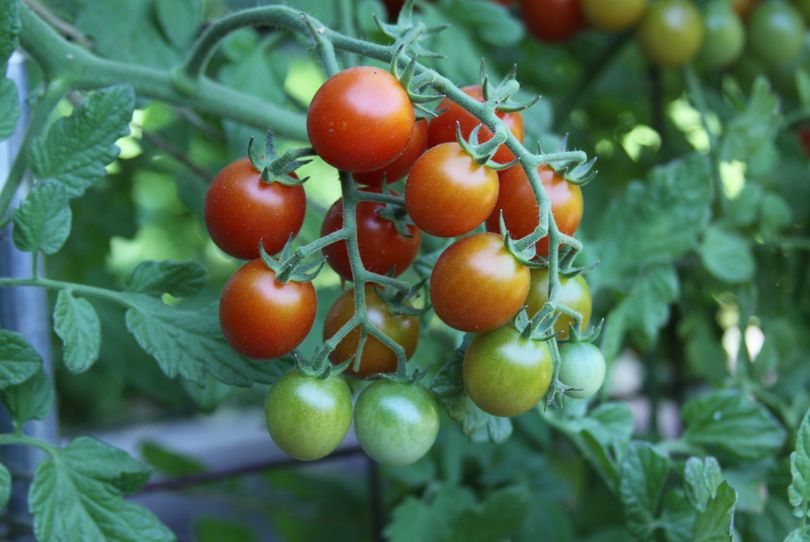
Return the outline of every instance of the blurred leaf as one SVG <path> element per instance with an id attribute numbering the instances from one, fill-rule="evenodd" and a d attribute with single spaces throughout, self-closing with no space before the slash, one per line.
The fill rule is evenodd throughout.
<path id="1" fill-rule="evenodd" d="M 172 44 L 178 48 L 188 46 L 195 35 L 202 20 L 202 9 L 201 0 L 156 0 L 155 6 L 158 21 L 163 32 Z"/>
<path id="2" fill-rule="evenodd" d="M 707 503 L 716 496 L 718 487 L 723 481 L 723 477 L 721 471 L 716 459 L 712 457 L 708 457 L 702 460 L 695 457 L 690 457 L 686 463 L 684 473 L 686 493 L 690 503 L 696 510 L 705 511 L 707 507 Z"/>
<path id="3" fill-rule="evenodd" d="M 788 489 L 789 502 L 794 508 L 794 512 L 798 517 L 803 513 L 807 513 L 808 505 L 810 501 L 810 409 L 804 417 L 796 435 L 795 451 L 790 454 L 790 466 L 792 481 Z"/>
<path id="4" fill-rule="evenodd" d="M 508 487 L 490 493 L 484 502 L 476 506 L 465 509 L 456 520 L 452 538 L 472 542 L 488 542 L 496 540 L 507 540 L 519 529 L 526 517 L 530 497 L 528 491 L 521 487 Z"/>
<path id="5" fill-rule="evenodd" d="M 41 368 L 31 378 L 20 384 L 7 387 L 0 394 L 3 402 L 10 412 L 17 426 L 20 427 L 25 422 L 33 419 L 44 420 L 50 412 L 53 404 L 54 396 L 53 386 L 50 379 Z"/>
<path id="6" fill-rule="evenodd" d="M 692 541 L 697 542 L 722 542 L 730 540 L 732 536 L 734 509 L 737 499 L 736 491 L 724 480 L 717 488 L 716 493 L 708 500 L 705 510 L 698 513 L 695 522 Z"/>
<path id="7" fill-rule="evenodd" d="M 665 532 L 667 542 L 692 542 L 692 533 L 696 515 L 695 511 L 685 496 L 681 491 L 671 490 L 664 495 L 661 518 L 660 522 Z"/>
<path id="8" fill-rule="evenodd" d="M 768 146 L 775 138 L 780 128 L 782 117 L 779 112 L 779 99 L 771 90 L 766 77 L 758 77 L 754 83 L 749 101 L 741 107 L 725 127 L 725 134 L 721 142 L 720 155 L 722 161 L 741 160 L 746 161 L 757 155 L 763 147 L 764 141 Z"/>
<path id="9" fill-rule="evenodd" d="M 701 245 L 698 249 L 704 266 L 716 279 L 732 284 L 747 282 L 751 280 L 755 272 L 755 262 L 750 244 L 746 238 L 739 234 L 717 225 L 712 225 L 706 231 Z"/>
<path id="10" fill-rule="evenodd" d="M 791 209 L 787 202 L 779 195 L 772 193 L 766 193 L 762 201 L 760 211 L 760 228 L 764 238 L 769 240 L 773 238 L 791 222 Z"/>
<path id="11" fill-rule="evenodd" d="M 810 76 L 805 70 L 800 68 L 801 69 L 796 70 L 796 82 L 800 104 L 805 108 L 810 108 Z"/>
<path id="12" fill-rule="evenodd" d="M 208 375 L 206 381 L 202 384 L 190 380 L 180 379 L 180 383 L 183 389 L 196 405 L 200 409 L 205 412 L 212 412 L 234 391 L 231 387 Z M 282 364 L 286 367 L 290 365 L 281 360 L 277 360 L 273 362 Z"/>
<path id="13" fill-rule="evenodd" d="M 810 542 L 810 533 L 806 532 L 806 529 L 798 528 L 790 532 L 783 542 Z"/>
<path id="14" fill-rule="evenodd" d="M 489 0 L 455 0 L 447 6 L 447 12 L 451 14 L 454 19 L 475 32 L 485 42 L 491 45 L 505 47 L 514 45 L 522 39 L 525 35 L 523 24 L 512 16 L 505 7 Z"/>
<path id="15" fill-rule="evenodd" d="M 195 261 L 189 260 L 183 261 L 166 260 L 162 261 L 147 261 L 141 262 L 127 274 L 124 280 L 124 286 L 127 291 L 147 294 L 160 295 L 167 293 L 177 297 L 184 297 L 193 295 L 206 286 L 208 279 L 208 273 L 205 267 Z"/>
<path id="16" fill-rule="evenodd" d="M 727 215 L 736 226 L 750 226 L 757 220 L 760 210 L 761 201 L 763 196 L 763 188 L 758 184 L 750 183 L 746 183 L 736 198 L 729 201 Z"/>
<path id="17" fill-rule="evenodd" d="M 634 423 L 632 412 L 626 403 L 603 403 L 593 410 L 586 416 L 573 419 L 568 423 L 572 430 L 587 431 L 599 441 L 605 445 L 620 445 L 629 441 L 633 433 Z"/>
<path id="18" fill-rule="evenodd" d="M 9 500 L 11 493 L 11 488 L 12 480 L 11 475 L 7 468 L 4 465 L 0 464 L 0 509 L 5 508 Z"/>
<path id="19" fill-rule="evenodd" d="M 168 449 L 155 442 L 147 441 L 140 444 L 140 454 L 146 463 L 147 463 L 163 474 L 171 476 L 183 476 L 205 472 L 206 468 L 203 464 L 196 460 Z"/>
<path id="20" fill-rule="evenodd" d="M 70 234 L 72 217 L 67 193 L 61 184 L 55 181 L 46 181 L 36 184 L 14 213 L 14 226 L 13 237 L 15 245 L 21 250 L 29 252 L 42 252 L 50 255 L 59 251 Z"/>
<path id="21" fill-rule="evenodd" d="M 0 390 L 22 383 L 32 377 L 41 368 L 42 360 L 38 352 L 18 333 L 0 328 Z"/>
<path id="22" fill-rule="evenodd" d="M 19 9 L 18 0 L 0 0 L 0 74 L 5 74 L 8 60 L 18 45 L 18 35 L 20 30 Z"/>
<path id="23" fill-rule="evenodd" d="M 628 530 L 636 536 L 642 539 L 649 539 L 655 529 L 659 503 L 667 479 L 669 468 L 669 458 L 660 452 L 652 445 L 640 442 L 632 442 L 625 453 L 621 471 L 621 478 L 619 487 L 621 499 L 624 504 Z"/>
<path id="24" fill-rule="evenodd" d="M 243 520 L 228 520 L 211 517 L 203 517 L 196 520 L 194 524 L 195 542 L 220 542 L 224 541 L 233 542 L 253 542 L 259 539 L 256 531 L 249 526 L 245 525 Z"/>
<path id="25" fill-rule="evenodd" d="M 53 315 L 54 321 L 54 330 L 61 339 L 64 345 L 63 350 L 64 361 L 70 372 L 81 373 L 89 369 L 98 358 L 102 340 L 99 319 L 92 305 L 86 299 L 74 297 L 71 290 L 61 290 L 58 295 Z"/>
<path id="26" fill-rule="evenodd" d="M 19 105 L 19 97 L 16 85 L 11 79 L 0 79 L 0 141 L 9 137 L 14 131 L 19 120 L 21 111 Z"/>
<path id="27" fill-rule="evenodd" d="M 677 300 L 680 290 L 678 276 L 673 266 L 668 264 L 652 265 L 634 284 L 628 296 L 623 299 L 611 312 L 611 319 L 618 313 L 623 323 L 623 329 L 627 332 L 635 332 L 639 342 L 644 348 L 649 348 L 654 344 L 660 330 L 669 320 L 670 310 L 669 305 Z"/>

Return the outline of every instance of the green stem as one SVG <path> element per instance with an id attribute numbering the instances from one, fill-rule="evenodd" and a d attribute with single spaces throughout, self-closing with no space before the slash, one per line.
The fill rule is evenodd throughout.
<path id="1" fill-rule="evenodd" d="M 21 434 L 15 434 L 5 433 L 0 435 L 0 446 L 11 445 L 22 445 L 34 447 L 39 449 L 53 457 L 57 455 L 60 451 L 60 448 L 40 439 Z"/>
<path id="2" fill-rule="evenodd" d="M 116 291 L 87 285 L 56 280 L 42 277 L 34 278 L 22 278 L 0 277 L 0 287 L 25 286 L 41 287 L 46 289 L 57 290 L 69 289 L 82 294 L 113 302 L 128 307 L 132 306 L 124 294 Z"/>

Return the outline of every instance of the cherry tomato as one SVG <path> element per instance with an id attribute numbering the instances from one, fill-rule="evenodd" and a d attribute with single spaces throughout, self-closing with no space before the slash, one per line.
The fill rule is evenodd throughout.
<path id="1" fill-rule="evenodd" d="M 220 324 L 225 338 L 237 352 L 249 358 L 264 359 L 276 358 L 290 352 L 304 340 L 314 321 L 317 303 L 315 290 L 311 283 L 289 282 L 281 283 L 276 280 L 275 272 L 268 268 L 261 259 L 255 259 L 245 264 L 233 274 L 223 288 L 219 309 Z"/>
<path id="2" fill-rule="evenodd" d="M 584 21 L 580 4 L 580 0 L 521 0 L 521 8 L 524 22 L 531 33 L 537 38 L 543 41 L 554 42 L 560 42 L 570 40 L 583 25 Z"/>
<path id="3" fill-rule="evenodd" d="M 430 120 L 428 146 L 433 147 L 443 143 L 457 142 L 456 128 L 459 124 L 463 137 L 468 138 L 475 127 L 482 125 L 478 135 L 478 142 L 482 143 L 489 140 L 493 137 L 492 131 L 481 123 L 476 117 L 448 98 L 444 98 L 438 106 L 436 111 L 442 111 L 439 116 Z M 519 112 L 506 113 L 496 112 L 497 116 L 502 119 L 513 135 L 522 142 L 524 138 L 524 127 L 522 117 Z M 516 158 L 505 145 L 501 145 L 493 157 L 494 161 L 501 163 L 506 163 Z M 484 102 L 482 89 L 480 85 L 475 85 L 461 88 L 465 93 L 480 102 Z"/>
<path id="4" fill-rule="evenodd" d="M 366 311 L 367 319 L 373 326 L 382 331 L 403 347 L 407 358 L 412 356 L 418 344 L 420 326 L 418 317 L 392 313 L 371 284 L 365 284 Z M 351 365 L 346 372 L 355 376 L 363 377 L 376 373 L 396 371 L 397 361 L 395 353 L 373 336 L 367 335 L 358 371 L 354 372 Z M 356 314 L 354 290 L 349 290 L 339 297 L 329 311 L 325 319 L 323 336 L 325 340 L 329 339 L 347 322 Z M 355 355 L 360 337 L 360 328 L 355 328 L 339 343 L 331 355 L 331 360 L 337 364 L 341 363 Z"/>
<path id="5" fill-rule="evenodd" d="M 366 66 L 348 68 L 333 76 L 322 85 L 313 98 L 307 116 L 307 128 L 310 141 L 317 154 L 333 167 L 353 173 L 369 172 L 383 168 L 392 162 L 404 152 L 413 133 L 415 121 L 414 113 L 407 94 L 395 77 L 384 69 Z"/>
<path id="6" fill-rule="evenodd" d="M 589 323 L 592 312 L 592 300 L 588 284 L 581 274 L 571 278 L 560 276 L 560 289 L 557 298 L 557 302 L 580 313 L 582 317 L 580 330 L 584 331 Z M 531 284 L 526 303 L 529 316 L 534 316 L 548 300 L 549 275 L 547 269 L 533 269 L 531 273 Z M 554 326 L 554 330 L 559 333 L 560 339 L 567 339 L 569 334 L 569 326 L 574 322 L 568 315 L 560 314 Z"/>
<path id="7" fill-rule="evenodd" d="M 526 173 L 519 164 L 499 173 L 500 183 L 498 200 L 494 210 L 487 220 L 486 225 L 488 231 L 499 232 L 501 210 L 510 235 L 515 239 L 524 237 L 532 232 L 539 225 L 539 208 Z M 584 203 L 580 187 L 568 182 L 547 165 L 539 166 L 537 171 L 547 195 L 551 199 L 552 215 L 562 233 L 573 236 L 581 221 Z M 547 256 L 549 247 L 548 235 L 537 242 L 536 249 L 539 256 Z"/>
<path id="8" fill-rule="evenodd" d="M 435 442 L 439 427 L 439 416 L 436 402 L 432 395 L 421 385 L 383 380 L 377 380 L 360 393 L 355 408 L 354 421 L 357 438 L 366 454 L 377 462 L 394 466 L 404 466 L 415 462 L 426 454 Z"/>
<path id="9" fill-rule="evenodd" d="M 304 220 L 306 209 L 306 198 L 303 186 L 287 186 L 277 182 L 266 183 L 261 180 L 260 173 L 255 170 L 249 159 L 245 157 L 233 162 L 220 171 L 210 184 L 205 198 L 204 211 L 205 224 L 212 239 L 223 251 L 239 259 L 251 259 L 259 257 L 259 244 L 261 239 L 266 251 L 271 254 L 279 252 L 288 240 L 299 232 Z"/>
<path id="10" fill-rule="evenodd" d="M 747 18 L 751 10 L 760 0 L 731 0 L 731 7 L 743 18 Z"/>
<path id="11" fill-rule="evenodd" d="M 638 22 L 647 7 L 647 0 L 612 0 L 608 1 L 602 0 L 581 0 L 582 10 L 587 21 L 598 29 L 610 31 L 618 31 L 626 29 Z"/>
<path id="12" fill-rule="evenodd" d="M 270 389 L 265 404 L 266 425 L 272 439 L 280 449 L 293 458 L 306 461 L 319 459 L 334 451 L 344 438 L 351 424 L 352 416 L 352 397 L 349 387 L 341 377 L 319 378 L 305 375 L 296 368 L 284 374 Z"/>
<path id="13" fill-rule="evenodd" d="M 416 122 L 413 134 L 406 148 L 402 154 L 390 164 L 380 170 L 364 173 L 358 173 L 354 175 L 354 179 L 358 182 L 371 187 L 380 187 L 384 178 L 386 183 L 392 183 L 406 176 L 415 162 L 427 148 L 428 130 L 428 121 L 423 119 Z"/>
<path id="14" fill-rule="evenodd" d="M 760 4 L 752 11 L 749 23 L 749 32 L 751 48 L 757 56 L 767 65 L 771 67 L 778 67 L 793 63 L 801 55 L 805 34 L 804 24 L 801 14 L 792 6 L 786 2 L 778 0 L 772 0 Z"/>
<path id="15" fill-rule="evenodd" d="M 702 43 L 704 30 L 702 16 L 693 3 L 688 0 L 661 0 L 652 4 L 646 12 L 638 27 L 637 34 L 637 39 L 642 49 L 652 63 L 662 67 L 673 67 L 687 64 L 697 55 Z"/>
<path id="16" fill-rule="evenodd" d="M 379 216 L 377 212 L 384 205 L 380 203 L 363 201 L 356 206 L 357 235 L 361 260 L 367 270 L 381 274 L 386 274 L 392 270 L 395 277 L 404 272 L 412 263 L 418 253 L 421 241 L 421 233 L 414 225 L 407 226 L 411 237 L 405 237 L 397 231 L 394 223 Z M 345 280 L 352 280 L 352 273 L 349 261 L 347 244 L 344 240 L 325 247 L 323 252 L 329 265 Z M 343 227 L 343 204 L 341 198 L 327 212 L 322 226 L 321 235 L 324 236 Z"/>
<path id="17" fill-rule="evenodd" d="M 454 237 L 468 232 L 479 226 L 492 212 L 497 200 L 499 187 L 498 176 L 495 170 L 480 165 L 456 142 L 441 144 L 426 151 L 414 164 L 406 184 L 405 198 L 407 211 L 417 227 L 433 235 L 441 237 Z"/>
<path id="18" fill-rule="evenodd" d="M 560 346 L 561 363 L 558 376 L 561 383 L 567 387 L 574 388 L 566 394 L 574 398 L 585 399 L 591 397 L 597 392 L 604 382 L 606 369 L 604 357 L 597 347 L 589 343 L 567 343 Z"/>
<path id="19" fill-rule="evenodd" d="M 480 233 L 456 241 L 441 254 L 432 272 L 430 286 L 430 297 L 436 314 L 449 326 L 464 331 L 484 332 L 500 327 L 509 321 L 520 309 L 526 300 L 530 283 L 530 270 L 518 261 L 505 247 L 501 236 L 493 233 Z"/>
<path id="20" fill-rule="evenodd" d="M 551 352 L 547 343 L 523 338 L 510 324 L 495 330 L 476 336 L 470 344 L 463 360 L 463 379 L 466 392 L 476 405 L 489 414 L 508 417 L 520 415 L 535 406 L 545 394 L 551 382 L 553 371 L 553 364 Z"/>
<path id="21" fill-rule="evenodd" d="M 724 68 L 734 63 L 739 57 L 743 51 L 745 36 L 744 27 L 739 15 L 723 0 L 716 0 L 706 7 L 704 14 L 705 37 L 698 59 L 703 67 L 709 70 Z"/>

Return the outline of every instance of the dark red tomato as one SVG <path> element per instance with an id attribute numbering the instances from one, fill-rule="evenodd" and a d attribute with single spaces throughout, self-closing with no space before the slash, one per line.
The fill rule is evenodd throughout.
<path id="1" fill-rule="evenodd" d="M 428 133 L 428 124 L 427 120 L 423 119 L 416 122 L 412 136 L 404 152 L 396 159 L 392 163 L 380 170 L 366 173 L 359 173 L 354 175 L 354 179 L 358 182 L 373 187 L 380 187 L 384 178 L 386 183 L 392 183 L 406 176 L 415 162 L 427 147 Z"/>
<path id="2" fill-rule="evenodd" d="M 303 186 L 287 186 L 276 182 L 264 183 L 248 158 L 242 158 L 231 163 L 218 173 L 209 186 L 205 199 L 204 210 L 205 223 L 212 240 L 225 252 L 239 259 L 251 259 L 259 257 L 259 241 L 263 242 L 265 250 L 272 255 L 279 252 L 288 240 L 297 234 L 303 223 L 306 210 L 306 199 Z"/>
<path id="3" fill-rule="evenodd" d="M 385 275 L 392 270 L 395 277 L 400 275 L 412 264 L 418 253 L 421 241 L 421 231 L 413 225 L 407 227 L 411 237 L 405 237 L 397 231 L 394 223 L 379 216 L 377 212 L 384 204 L 364 201 L 359 203 L 356 209 L 357 235 L 361 260 L 366 270 Z M 324 256 L 331 267 L 346 280 L 352 280 L 352 273 L 349 261 L 346 241 L 331 244 L 323 249 Z M 340 199 L 334 203 L 325 216 L 321 231 L 322 237 L 343 227 L 343 203 Z"/>
<path id="4" fill-rule="evenodd" d="M 309 139 L 318 155 L 331 165 L 341 170 L 356 173 L 378 170 L 388 165 L 403 153 L 413 133 L 415 121 L 414 113 L 407 93 L 392 74 L 381 68 L 362 66 L 347 69 L 334 75 L 321 86 L 313 98 L 307 116 L 307 127 Z"/>
<path id="5" fill-rule="evenodd" d="M 484 332 L 500 327 L 509 321 L 522 307 L 529 291 L 530 279 L 529 269 L 520 263 L 505 247 L 501 236 L 493 233 L 480 233 L 459 240 L 446 249 L 439 258 L 432 272 L 430 286 L 430 298 L 436 314 L 448 325 L 459 330 L 473 332 Z"/>
<path id="6" fill-rule="evenodd" d="M 500 185 L 498 200 L 493 212 L 487 220 L 486 226 L 489 231 L 500 232 L 499 218 L 502 209 L 505 222 L 511 236 L 516 239 L 523 237 L 534 231 L 539 222 L 539 209 L 527 175 L 520 164 L 499 173 Z M 573 235 L 579 226 L 583 213 L 583 199 L 580 187 L 568 182 L 548 166 L 544 165 L 537 169 L 544 188 L 552 203 L 552 214 L 561 232 L 567 235 Z M 547 256 L 549 247 L 547 235 L 539 241 L 536 246 L 538 256 Z"/>
<path id="7" fill-rule="evenodd" d="M 573 37 L 582 26 L 584 21 L 579 0 L 521 0 L 521 8 L 524 22 L 529 31 L 537 38 L 543 41 L 556 42 L 566 41 Z"/>
<path id="8" fill-rule="evenodd" d="M 797 134 L 798 138 L 804 149 L 807 155 L 810 156 L 810 124 L 806 124 L 798 129 Z"/>
<path id="9" fill-rule="evenodd" d="M 479 165 L 457 142 L 441 144 L 426 151 L 413 166 L 406 184 L 405 198 L 407 211 L 417 227 L 433 235 L 444 237 L 452 237 L 464 234 L 479 226 L 490 214 L 494 208 L 498 197 L 498 176 L 495 170 Z"/>
<path id="10" fill-rule="evenodd" d="M 292 281 L 281 283 L 277 281 L 275 273 L 265 265 L 261 259 L 255 259 L 245 264 L 233 274 L 224 287 L 219 306 L 220 323 L 224 336 L 235 350 L 246 357 L 258 359 L 276 358 L 290 352 L 301 343 L 309 331 L 314 321 L 317 305 L 315 290 L 311 283 L 301 283 Z"/>
<path id="11" fill-rule="evenodd" d="M 367 320 L 374 326 L 382 331 L 403 347 L 407 358 L 412 356 L 418 344 L 420 326 L 418 316 L 398 315 L 391 312 L 385 303 L 377 294 L 374 287 L 368 283 L 365 287 L 366 309 Z M 350 365 L 346 372 L 350 375 L 364 377 L 374 373 L 391 372 L 396 371 L 397 361 L 394 352 L 373 336 L 368 335 L 364 347 L 359 369 L 355 372 Z M 349 290 L 340 296 L 333 305 L 325 318 L 323 337 L 325 341 L 330 338 L 347 322 L 356 314 L 354 290 Z M 356 353 L 360 335 L 360 328 L 355 328 L 340 342 L 332 353 L 330 359 L 337 364 L 344 362 Z"/>
<path id="12" fill-rule="evenodd" d="M 445 111 L 430 121 L 428 146 L 433 147 L 442 143 L 456 142 L 456 125 L 460 125 L 462 135 L 467 139 L 474 128 L 482 124 L 476 117 L 451 100 L 444 98 L 439 105 L 436 111 Z M 524 127 L 522 117 L 519 112 L 509 113 L 498 112 L 497 116 L 503 120 L 513 135 L 522 142 L 524 138 Z M 493 158 L 496 162 L 507 163 L 515 158 L 505 145 L 502 145 L 495 154 Z M 462 87 L 463 92 L 483 103 L 483 94 L 480 85 Z M 483 125 L 479 132 L 478 137 L 480 143 L 490 140 L 494 133 Z"/>

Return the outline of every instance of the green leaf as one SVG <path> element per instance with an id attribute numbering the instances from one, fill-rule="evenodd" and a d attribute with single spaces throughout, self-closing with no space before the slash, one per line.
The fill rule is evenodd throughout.
<path id="1" fill-rule="evenodd" d="M 13 219 L 14 224 L 13 239 L 16 246 L 21 250 L 29 252 L 40 251 L 49 255 L 59 251 L 69 236 L 71 227 L 72 217 L 67 193 L 59 183 L 54 181 L 44 181 L 37 184 L 26 197 L 15 212 Z"/>
<path id="2" fill-rule="evenodd" d="M 4 465 L 0 464 L 0 509 L 5 508 L 9 500 L 11 493 L 12 478 L 10 473 Z"/>
<path id="3" fill-rule="evenodd" d="M 753 278 L 756 268 L 751 246 L 747 239 L 741 235 L 718 225 L 712 225 L 705 232 L 699 251 L 703 264 L 710 274 L 722 281 L 732 284 L 747 282 Z"/>
<path id="4" fill-rule="evenodd" d="M 190 43 L 196 33 L 202 18 L 202 9 L 201 0 L 156 0 L 157 19 L 163 32 L 172 44 L 178 47 L 185 47 Z"/>
<path id="5" fill-rule="evenodd" d="M 451 15 L 453 19 L 474 30 L 477 36 L 490 45 L 506 47 L 517 44 L 525 35 L 523 24 L 511 16 L 505 7 L 489 0 L 454 0 L 447 8 L 447 13 Z"/>
<path id="6" fill-rule="evenodd" d="M 124 279 L 124 284 L 127 291 L 157 295 L 167 293 L 177 297 L 184 297 L 192 295 L 204 288 L 208 280 L 208 273 L 206 268 L 198 262 L 190 260 L 180 261 L 170 260 L 162 261 L 145 261 L 138 264 Z"/>
<path id="7" fill-rule="evenodd" d="M 790 455 L 790 466 L 792 481 L 788 489 L 788 494 L 790 503 L 794 508 L 796 514 L 800 516 L 804 510 L 807 510 L 807 506 L 810 501 L 810 410 L 808 410 L 804 417 L 796 435 L 796 442 L 795 449 Z"/>
<path id="8" fill-rule="evenodd" d="M 735 505 L 737 500 L 737 495 L 733 488 L 724 480 L 717 488 L 716 493 L 707 503 L 705 511 L 698 512 L 695 522 L 692 541 L 697 542 L 725 542 L 731 540 Z"/>
<path id="9" fill-rule="evenodd" d="M 738 160 L 749 161 L 754 157 L 767 150 L 776 137 L 781 125 L 782 117 L 779 111 L 779 97 L 772 92 L 766 78 L 760 76 L 754 83 L 750 99 L 738 110 L 736 115 L 728 122 L 725 128 L 725 134 L 721 142 L 720 149 L 721 160 L 726 161 Z"/>
<path id="10" fill-rule="evenodd" d="M 53 315 L 54 321 L 54 331 L 62 340 L 64 346 L 63 351 L 64 362 L 69 370 L 74 373 L 80 373 L 89 369 L 98 358 L 101 345 L 101 332 L 99 319 L 92 305 L 86 299 L 75 298 L 70 290 L 61 290 L 58 295 Z"/>
<path id="11" fill-rule="evenodd" d="M 767 192 L 762 201 L 760 211 L 760 230 L 765 239 L 770 240 L 791 223 L 791 209 L 787 202 L 784 198 L 772 192 Z"/>
<path id="12" fill-rule="evenodd" d="M 696 513 L 683 493 L 678 490 L 669 490 L 664 494 L 660 523 L 664 530 L 667 542 L 692 542 L 692 536 Z"/>
<path id="13" fill-rule="evenodd" d="M 0 141 L 9 137 L 14 131 L 17 125 L 20 115 L 19 98 L 17 88 L 13 81 L 7 78 L 5 79 L 0 79 Z"/>
<path id="14" fill-rule="evenodd" d="M 122 498 L 123 493 L 138 490 L 149 478 L 149 470 L 122 451 L 89 437 L 81 437 L 72 441 L 63 449 L 54 452 L 54 456 L 43 461 L 38 465 L 29 494 L 29 506 L 34 515 L 34 530 L 38 540 L 80 540 L 87 542 L 114 540 L 146 542 L 175 540 L 174 535 L 146 508 Z"/>
<path id="15" fill-rule="evenodd" d="M 0 74 L 5 74 L 8 60 L 18 45 L 18 35 L 20 30 L 19 9 L 18 0 L 0 0 Z"/>
<path id="16" fill-rule="evenodd" d="M 444 485 L 432 490 L 422 499 L 407 497 L 393 510 L 390 521 L 385 530 L 386 539 L 392 542 L 411 542 L 417 540 L 421 542 L 444 542 L 451 539 L 454 535 L 453 526 L 455 518 L 459 517 L 464 511 L 474 505 L 475 499 L 471 492 L 466 488 Z"/>
<path id="17" fill-rule="evenodd" d="M 763 196 L 763 188 L 758 184 L 750 183 L 746 183 L 742 189 L 736 197 L 728 202 L 727 215 L 734 225 L 743 227 L 752 225 L 757 219 L 760 211 L 760 207 Z"/>
<path id="18" fill-rule="evenodd" d="M 455 539 L 467 542 L 488 542 L 498 540 L 508 540 L 519 528 L 525 520 L 528 509 L 530 495 L 526 489 L 521 487 L 508 487 L 490 493 L 484 502 L 466 510 L 456 519 L 455 526 L 452 531 Z"/>
<path id="19" fill-rule="evenodd" d="M 0 328 L 0 390 L 22 383 L 29 379 L 40 369 L 42 362 L 41 358 L 37 351 L 18 333 Z"/>
<path id="20" fill-rule="evenodd" d="M 168 449 L 154 442 L 147 441 L 141 443 L 140 454 L 146 462 L 160 472 L 170 476 L 182 476 L 204 472 L 206 469 L 205 465 L 194 459 Z"/>
<path id="21" fill-rule="evenodd" d="M 659 503 L 668 475 L 670 461 L 668 457 L 649 444 L 637 441 L 632 442 L 625 453 L 621 471 L 621 478 L 619 487 L 621 499 L 624 507 L 628 530 L 636 536 L 646 540 L 650 538 L 656 526 L 655 521 L 657 516 Z"/>
<path id="22" fill-rule="evenodd" d="M 742 459 L 755 459 L 769 456 L 777 452 L 783 444 L 785 437 L 785 430 L 767 409 L 736 390 L 717 390 L 695 398 L 686 403 L 682 410 L 682 415 L 686 428 L 682 438 L 688 442 L 725 456 Z"/>
<path id="23" fill-rule="evenodd" d="M 806 532 L 806 530 L 801 528 L 797 528 L 790 532 L 783 542 L 810 542 L 810 533 Z"/>
<path id="24" fill-rule="evenodd" d="M 105 175 L 105 167 L 119 155 L 119 149 L 115 144 L 117 140 L 129 133 L 129 125 L 134 109 L 134 92 L 129 85 L 116 85 L 94 92 L 68 117 L 57 120 L 45 135 L 36 138 L 29 149 L 29 162 L 35 176 L 40 179 L 55 179 L 63 184 L 69 196 L 74 197 L 80 196 L 90 186 Z"/>
<path id="25" fill-rule="evenodd" d="M 186 393 L 203 412 L 212 412 L 232 393 L 233 388 L 223 383 L 209 375 L 204 384 L 182 379 L 180 381 L 182 388 Z M 273 364 L 280 364 L 286 367 L 290 365 L 282 360 L 275 360 Z"/>
<path id="26" fill-rule="evenodd" d="M 8 387 L 0 392 L 0 397 L 12 415 L 17 427 L 30 420 L 35 419 L 42 420 L 46 418 L 51 410 L 54 398 L 53 386 L 50 379 L 41 368 L 31 378 L 20 384 Z"/>
<path id="27" fill-rule="evenodd" d="M 603 403 L 584 417 L 572 419 L 569 424 L 572 430 L 587 431 L 593 435 L 597 440 L 605 445 L 623 444 L 629 441 L 633 433 L 634 423 L 632 412 L 628 405 L 624 403 Z"/>
<path id="28" fill-rule="evenodd" d="M 716 496 L 718 486 L 723 482 L 723 478 L 720 467 L 716 459 L 712 457 L 708 457 L 702 460 L 695 457 L 690 457 L 687 461 L 684 471 L 686 494 L 691 504 L 696 510 L 705 511 L 710 500 Z"/>
<path id="29" fill-rule="evenodd" d="M 805 108 L 810 108 L 810 75 L 803 69 L 796 69 L 796 84 L 798 92 L 800 104 Z"/>
<path id="30" fill-rule="evenodd" d="M 229 520 L 211 517 L 201 517 L 194 522 L 194 536 L 193 540 L 197 542 L 220 542 L 224 541 L 233 542 L 254 542 L 260 539 L 257 533 L 250 525 L 245 525 L 243 520 L 239 519 Z"/>
<path id="31" fill-rule="evenodd" d="M 680 288 L 677 274 L 673 265 L 669 264 L 652 265 L 645 273 L 638 278 L 628 295 L 614 309 L 610 315 L 620 312 L 626 332 L 633 332 L 641 346 L 648 348 L 654 344 L 661 328 L 668 322 L 670 313 L 669 305 L 677 300 L 680 292 Z"/>

